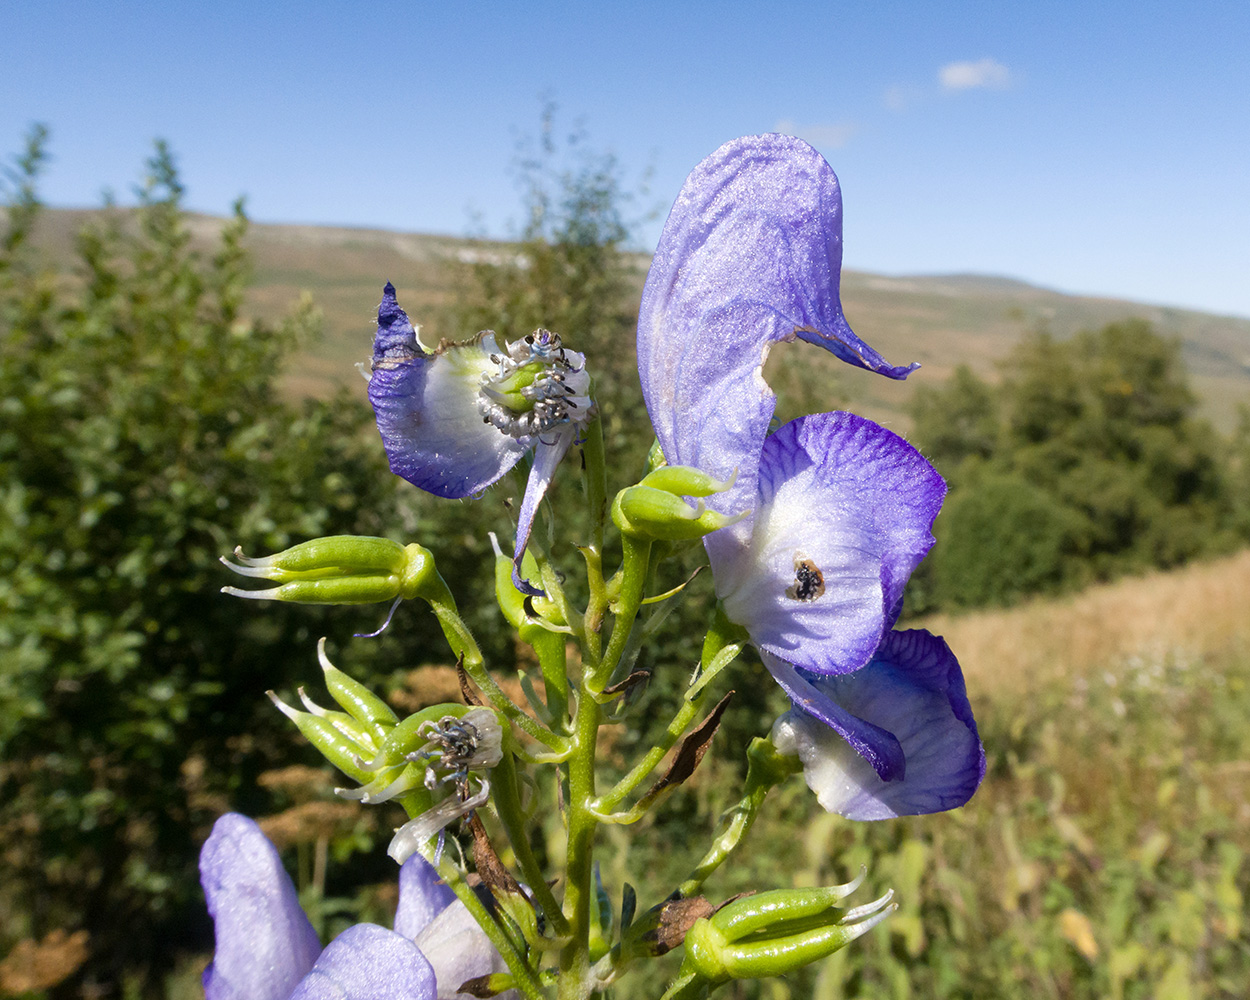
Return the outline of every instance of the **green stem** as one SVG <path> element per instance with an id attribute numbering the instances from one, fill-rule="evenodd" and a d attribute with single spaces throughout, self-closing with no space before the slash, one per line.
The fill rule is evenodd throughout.
<path id="1" fill-rule="evenodd" d="M 484 659 L 470 631 L 456 611 L 454 601 L 431 603 L 445 636 L 455 655 L 460 658 L 465 671 L 484 693 L 492 706 L 533 739 L 554 750 L 563 750 L 567 744 L 566 740 L 538 723 L 511 701 L 485 669 Z"/>
<path id="2" fill-rule="evenodd" d="M 522 873 L 556 937 L 562 937 L 569 933 L 569 925 L 547 882 L 544 874 L 532 852 L 525 830 L 517 782 L 518 778 L 513 754 L 506 752 L 494 770 L 493 788 L 495 809 L 509 838 Z"/>
<path id="3" fill-rule="evenodd" d="M 623 579 L 614 610 L 614 622 L 608 646 L 595 670 L 587 678 L 586 687 L 591 696 L 600 694 L 607 685 L 626 646 L 641 605 L 648 573 L 651 541 L 622 535 Z"/>
<path id="4" fill-rule="evenodd" d="M 535 971 L 518 949 L 512 938 L 489 911 L 477 894 L 465 881 L 462 874 L 450 860 L 444 858 L 435 865 L 442 879 L 465 906 L 491 942 L 499 952 L 513 977 L 515 987 L 529 1000 L 543 1000 L 544 994 Z M 434 857 L 423 850 L 423 855 L 433 865 Z"/>
<path id="5" fill-rule="evenodd" d="M 600 707 L 583 683 L 583 695 L 578 701 L 574 723 L 574 748 L 568 762 L 569 776 L 568 834 L 565 879 L 566 883 L 564 912 L 571 925 L 571 939 L 560 954 L 559 1000 L 585 1000 L 589 995 L 589 944 L 591 907 L 594 901 L 593 870 L 593 844 L 597 822 L 590 808 L 595 789 L 595 766 L 597 735 L 602 716 Z"/>
<path id="6" fill-rule="evenodd" d="M 731 811 L 726 828 L 715 840 L 705 856 L 678 889 L 677 896 L 688 898 L 697 894 L 707 878 L 739 845 L 751 827 L 769 791 L 782 781 L 801 770 L 802 766 L 798 758 L 779 754 L 770 741 L 756 737 L 748 748 L 748 772 L 740 802 Z"/>
<path id="7" fill-rule="evenodd" d="M 744 630 L 728 621 L 718 605 L 717 614 L 705 640 L 698 674 L 683 703 L 657 744 L 651 748 L 638 764 L 611 789 L 594 803 L 595 810 L 603 819 L 643 782 L 686 731 L 701 708 L 706 688 L 741 650 L 745 635 Z"/>
<path id="8" fill-rule="evenodd" d="M 673 982 L 660 1000 L 705 1000 L 709 996 L 711 985 L 708 980 L 694 973 L 685 973 Z"/>
<path id="9" fill-rule="evenodd" d="M 582 445 L 583 467 L 583 480 L 591 523 L 590 547 L 601 554 L 603 548 L 605 527 L 608 514 L 606 460 L 601 420 L 597 417 L 585 429 Z"/>

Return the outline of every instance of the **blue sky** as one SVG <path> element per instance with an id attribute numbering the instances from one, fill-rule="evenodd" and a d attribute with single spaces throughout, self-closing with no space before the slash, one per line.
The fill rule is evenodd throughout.
<path id="1" fill-rule="evenodd" d="M 95 205 L 106 187 L 125 202 L 156 136 L 167 138 L 179 157 L 191 208 L 221 214 L 240 193 L 258 221 L 359 225 L 428 232 L 508 234 L 519 218 L 519 196 L 511 166 L 518 137 L 535 132 L 543 97 L 556 101 L 563 126 L 583 123 L 593 147 L 616 154 L 631 181 L 650 171 L 650 202 L 668 205 L 691 167 L 727 138 L 778 129 L 808 137 L 832 163 L 845 189 L 845 266 L 889 273 L 977 272 L 1012 276 L 1057 288 L 1250 316 L 1250 7 L 1237 2 L 1156 3 L 782 2 L 489 3 L 361 2 L 70 3 L 46 0 L 0 6 L 0 149 L 15 152 L 32 121 L 51 126 L 53 160 L 42 191 L 52 205 Z M 659 219 L 642 228 L 637 242 L 648 250 L 659 236 Z"/>

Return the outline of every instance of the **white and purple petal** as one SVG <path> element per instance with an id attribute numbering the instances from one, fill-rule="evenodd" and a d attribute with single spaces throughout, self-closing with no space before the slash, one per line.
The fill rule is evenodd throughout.
<path id="1" fill-rule="evenodd" d="M 670 463 L 694 466 L 724 480 L 739 472 L 737 487 L 708 503 L 724 513 L 736 513 L 753 499 L 756 462 L 774 410 L 775 396 L 762 378 L 762 367 L 772 344 L 800 339 L 822 346 L 846 362 L 893 378 L 902 379 L 917 366 L 893 367 L 854 334 L 843 316 L 839 289 L 842 252 L 841 196 L 837 178 L 819 153 L 797 138 L 771 134 L 739 138 L 722 146 L 692 170 L 668 217 L 644 287 L 638 327 L 639 370 L 647 406 L 664 454 Z"/>
<path id="2" fill-rule="evenodd" d="M 456 993 L 459 985 L 473 978 L 508 971 L 503 959 L 464 905 L 440 878 L 435 868 L 416 853 L 405 861 L 400 873 L 399 902 L 394 924 L 396 933 L 413 940 L 432 964 L 437 978 L 439 1000 L 468 995 Z M 505 998 L 515 997 L 514 991 L 507 991 Z"/>
<path id="3" fill-rule="evenodd" d="M 896 619 L 907 578 L 934 543 L 931 528 L 945 494 L 945 483 L 923 456 L 899 436 L 855 414 L 838 412 L 805 416 L 786 424 L 765 440 L 761 453 L 755 514 L 742 531 L 736 525 L 706 538 L 718 595 L 730 620 L 746 627 L 756 646 L 805 670 L 821 674 L 851 673 L 867 663 Z"/>
<path id="4" fill-rule="evenodd" d="M 398 904 L 394 922 L 394 931 L 413 940 L 446 908 L 456 902 L 456 898 L 450 887 L 442 881 L 436 869 L 419 854 L 414 854 L 405 861 L 400 870 Z"/>
<path id="5" fill-rule="evenodd" d="M 435 1000 L 438 996 L 435 970 L 415 943 L 402 935 L 373 924 L 358 924 L 350 927 L 333 940 L 290 996 L 290 1000 L 427 1000 Z"/>
<path id="6" fill-rule="evenodd" d="M 226 814 L 217 821 L 200 854 L 201 880 L 215 929 L 216 946 L 213 961 L 204 972 L 203 983 L 207 1000 L 286 1000 L 315 963 L 322 950 L 317 936 L 299 905 L 295 891 L 277 853 L 255 822 L 238 814 Z"/>
<path id="7" fill-rule="evenodd" d="M 443 344 L 434 354 L 424 351 L 406 314 L 397 303 L 393 286 L 388 282 L 378 312 L 378 326 L 368 393 L 392 471 L 417 487 L 444 498 L 464 498 L 483 491 L 513 467 L 528 450 L 532 441 L 507 435 L 485 420 L 478 403 L 482 379 L 496 371 L 490 355 L 499 351 L 492 336 L 480 337 L 463 344 Z"/>
<path id="8" fill-rule="evenodd" d="M 851 675 L 808 677 L 766 654 L 765 662 L 791 698 L 795 707 L 775 723 L 772 738 L 779 751 L 800 756 L 807 781 L 824 808 L 855 820 L 873 820 L 953 809 L 966 803 L 984 778 L 986 762 L 958 663 L 944 641 L 923 630 L 891 632 L 869 665 Z M 896 767 L 891 743 L 880 734 L 888 735 L 902 752 L 902 769 Z"/>

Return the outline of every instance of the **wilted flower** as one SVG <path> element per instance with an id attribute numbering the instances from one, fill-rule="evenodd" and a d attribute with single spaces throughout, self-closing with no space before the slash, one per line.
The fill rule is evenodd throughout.
<path id="1" fill-rule="evenodd" d="M 841 199 L 836 176 L 816 151 L 796 138 L 767 134 L 728 142 L 692 171 L 666 224 L 643 295 L 637 351 L 644 395 L 665 459 L 736 483 L 706 502 L 724 513 L 748 516 L 705 537 L 718 595 L 728 619 L 743 626 L 796 707 L 777 731 L 787 752 L 799 753 L 823 804 L 859 818 L 948 808 L 966 801 L 983 775 L 984 759 L 957 663 L 941 641 L 941 661 L 927 644 L 892 634 L 908 577 L 933 544 L 931 528 L 945 494 L 945 483 L 927 461 L 898 435 L 846 412 L 801 417 L 768 434 L 776 400 L 761 375 L 771 345 L 798 338 L 825 348 L 846 362 L 901 379 L 917 366 L 892 367 L 850 331 L 840 305 Z M 847 752 L 892 793 L 872 806 L 833 785 L 834 770 L 854 771 L 841 755 Z M 881 790 L 865 779 L 859 783 L 868 799 Z"/>
<path id="2" fill-rule="evenodd" d="M 530 595 L 542 593 L 521 578 L 519 567 L 539 504 L 561 459 L 594 412 L 583 354 L 563 348 L 558 335 L 541 329 L 500 349 L 493 332 L 485 331 L 465 343 L 442 342 L 432 353 L 423 348 L 406 313 L 399 307 L 394 288 L 388 281 L 380 307 L 368 393 L 392 471 L 422 489 L 445 498 L 470 498 L 493 484 L 532 450 L 534 458 L 518 518 L 513 575 L 517 587 Z"/>
<path id="3" fill-rule="evenodd" d="M 454 792 L 432 808 L 415 817 L 398 829 L 388 848 L 388 854 L 401 865 L 423 844 L 451 823 L 484 804 L 489 797 L 490 783 L 482 773 L 494 767 L 502 760 L 502 727 L 496 714 L 487 708 L 473 708 L 459 717 L 447 715 L 438 720 L 424 723 L 420 732 L 429 739 L 423 746 L 407 756 L 410 763 L 425 764 L 424 786 L 432 792 L 441 784 L 451 784 Z M 471 782 L 471 772 L 477 772 L 478 789 L 474 791 Z"/>
<path id="4" fill-rule="evenodd" d="M 201 880 L 215 928 L 216 946 L 213 960 L 204 973 L 205 1000 L 376 1000 L 383 997 L 410 1000 L 461 997 L 459 986 L 467 980 L 507 970 L 501 958 L 463 905 L 421 857 L 412 858 L 401 868 L 399 905 L 393 932 L 372 924 L 356 924 L 339 935 L 324 950 L 299 904 L 292 884 L 275 849 L 253 821 L 236 813 L 219 818 L 200 855 Z"/>

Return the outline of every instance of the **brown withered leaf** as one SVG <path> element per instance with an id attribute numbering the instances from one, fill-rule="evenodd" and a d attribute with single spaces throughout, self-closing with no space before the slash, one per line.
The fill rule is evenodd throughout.
<path id="1" fill-rule="evenodd" d="M 666 901 L 658 906 L 657 911 L 653 911 L 648 922 L 654 921 L 655 925 L 642 936 L 649 944 L 648 952 L 656 956 L 664 954 L 682 944 L 688 931 L 698 919 L 711 916 L 715 908 L 704 896 Z"/>
<path id="2" fill-rule="evenodd" d="M 635 686 L 648 680 L 651 675 L 650 671 L 644 670 L 635 670 L 620 682 L 604 688 L 601 696 L 604 700 L 626 692 Z"/>
<path id="3" fill-rule="evenodd" d="M 469 979 L 460 985 L 457 992 L 486 1000 L 498 995 L 499 991 L 492 989 L 489 984 L 492 976 L 486 975 Z"/>
<path id="4" fill-rule="evenodd" d="M 640 806 L 649 807 L 660 796 L 688 779 L 698 766 L 710 745 L 717 729 L 722 715 L 735 692 L 731 690 L 717 704 L 700 725 L 683 737 L 666 772 L 639 802 Z"/>
<path id="5" fill-rule="evenodd" d="M 469 823 L 473 838 L 473 854 L 476 871 L 486 885 L 492 889 L 524 896 L 521 886 L 502 863 L 490 842 L 484 826 L 479 816 L 474 811 Z"/>
<path id="6" fill-rule="evenodd" d="M 477 707 L 482 707 L 486 704 L 472 688 L 467 674 L 463 666 L 464 656 L 462 653 L 456 664 L 456 668 L 462 697 L 467 705 Z"/>

